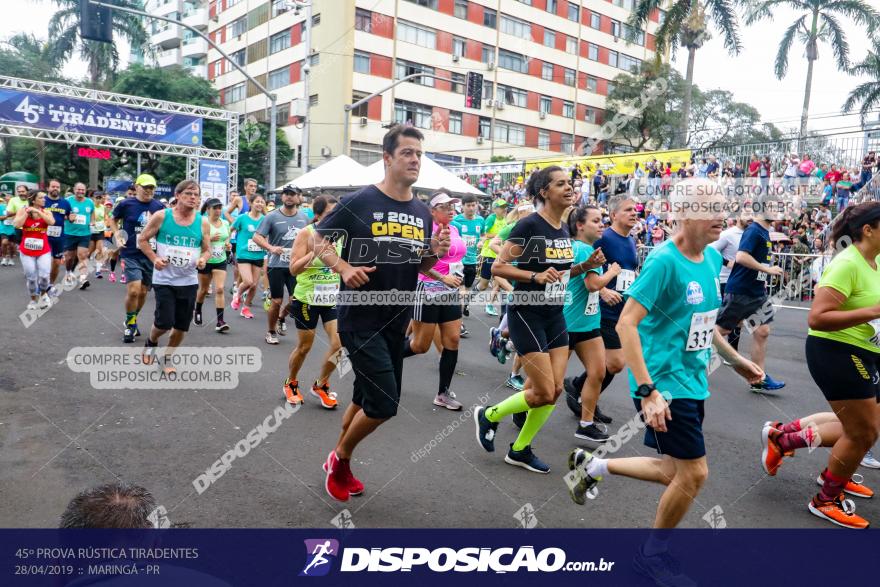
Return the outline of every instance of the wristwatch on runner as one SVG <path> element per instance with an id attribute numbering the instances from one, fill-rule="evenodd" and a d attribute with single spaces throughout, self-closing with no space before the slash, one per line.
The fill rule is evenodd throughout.
<path id="1" fill-rule="evenodd" d="M 535 280 L 537 273 L 535 272 L 531 272 L 530 279 L 530 283 L 536 283 L 536 280 Z"/>
<path id="2" fill-rule="evenodd" d="M 655 385 L 652 383 L 646 384 L 639 385 L 636 391 L 635 390 L 635 395 L 641 398 L 648 398 L 656 389 Z"/>

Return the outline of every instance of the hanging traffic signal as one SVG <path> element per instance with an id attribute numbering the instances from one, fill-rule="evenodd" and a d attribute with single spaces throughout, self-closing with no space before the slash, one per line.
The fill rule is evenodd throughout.
<path id="1" fill-rule="evenodd" d="M 483 90 L 483 75 L 477 72 L 467 72 L 466 84 L 465 107 L 469 108 L 480 109 L 481 105 Z"/>
<path id="2" fill-rule="evenodd" d="M 95 41 L 112 43 L 112 13 L 110 8 L 93 4 L 86 0 L 79 0 L 80 16 L 80 34 L 82 38 Z M 106 2 L 109 0 L 102 0 Z"/>

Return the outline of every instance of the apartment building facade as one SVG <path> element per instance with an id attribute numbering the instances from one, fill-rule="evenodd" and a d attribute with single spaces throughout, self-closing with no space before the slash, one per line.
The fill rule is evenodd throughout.
<path id="1" fill-rule="evenodd" d="M 143 60 L 159 67 L 178 65 L 188 68 L 193 74 L 207 78 L 208 42 L 184 27 L 159 20 L 146 19 L 144 24 L 150 36 L 149 43 L 152 49 L 152 55 Z M 145 12 L 174 19 L 196 28 L 206 34 L 208 30 L 208 0 L 147 0 L 143 3 Z"/>
<path id="2" fill-rule="evenodd" d="M 306 46 L 306 10 L 290 10 L 287 0 L 212 0 L 209 5 L 209 35 L 234 59 L 278 97 L 277 122 L 299 154 L 303 135 L 302 117 L 309 111 L 309 167 L 346 151 L 343 128 L 343 107 L 413 73 L 429 73 L 443 79 L 422 78 L 398 85 L 353 111 L 349 121 L 350 155 L 366 165 L 381 157 L 381 138 L 391 122 L 411 123 L 424 131 L 428 155 L 444 164 L 487 162 L 492 156 L 535 157 L 574 152 L 586 139 L 597 134 L 604 121 L 605 101 L 617 74 L 635 69 L 642 60 L 653 58 L 660 13 L 652 15 L 646 31 L 639 32 L 634 42 L 628 41 L 627 21 L 634 3 L 630 0 L 312 0 L 310 55 Z M 209 49 L 207 71 L 219 90 L 223 106 L 266 121 L 268 100 L 217 52 Z M 483 75 L 482 107 L 478 110 L 465 106 L 465 76 L 472 71 Z M 288 179 L 302 172 L 302 163 L 296 156 L 284 174 Z"/>

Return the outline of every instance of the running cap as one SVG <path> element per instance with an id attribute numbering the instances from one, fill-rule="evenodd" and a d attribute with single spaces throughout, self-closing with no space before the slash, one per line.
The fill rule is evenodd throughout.
<path id="1" fill-rule="evenodd" d="M 217 198 L 213 197 L 207 199 L 204 205 L 206 209 L 212 209 L 210 208 L 221 207 L 222 209 L 223 204 L 221 200 Z"/>
<path id="2" fill-rule="evenodd" d="M 139 185 L 143 187 L 156 187 L 157 183 L 156 179 L 150 174 L 140 174 L 135 181 L 135 185 Z"/>
<path id="3" fill-rule="evenodd" d="M 430 200 L 430 207 L 435 207 L 439 205 L 450 203 L 460 203 L 460 199 L 451 197 L 447 194 L 443 193 L 439 193 Z"/>
<path id="4" fill-rule="evenodd" d="M 296 194 L 298 193 L 302 193 L 301 189 L 295 186 L 289 185 L 282 187 L 281 194 L 290 193 Z"/>
<path id="5" fill-rule="evenodd" d="M 501 198 L 497 199 L 493 202 L 493 207 L 507 207 L 509 203 L 505 200 Z"/>

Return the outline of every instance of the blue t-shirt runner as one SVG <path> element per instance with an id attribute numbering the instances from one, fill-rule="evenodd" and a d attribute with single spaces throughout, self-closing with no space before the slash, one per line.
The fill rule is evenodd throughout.
<path id="1" fill-rule="evenodd" d="M 621 269 L 619 275 L 610 281 L 606 287 L 623 295 L 635 280 L 638 267 L 638 257 L 634 239 L 629 236 L 622 236 L 612 228 L 608 228 L 604 232 L 602 237 L 594 243 L 596 249 L 601 248 L 608 263 L 602 268 L 606 271 L 611 264 L 618 263 Z M 600 299 L 601 320 L 617 322 L 624 305 L 623 301 L 613 306 Z"/>
<path id="2" fill-rule="evenodd" d="M 767 273 L 748 268 L 740 264 L 735 264 L 730 273 L 724 293 L 744 295 L 756 298 L 762 298 L 766 296 Z M 759 263 L 770 265 L 772 246 L 768 230 L 755 221 L 744 230 L 738 250 L 748 253 Z"/>
<path id="3" fill-rule="evenodd" d="M 457 228 L 460 235 L 466 246 L 466 253 L 461 262 L 465 265 L 476 265 L 478 256 L 478 250 L 477 245 L 483 233 L 484 220 L 476 215 L 472 219 L 468 219 L 464 214 L 459 214 L 452 220 L 451 224 Z"/>

